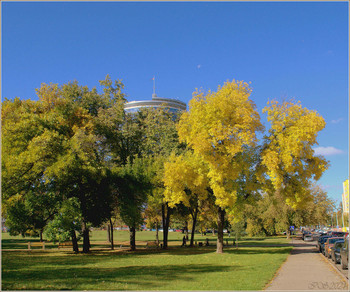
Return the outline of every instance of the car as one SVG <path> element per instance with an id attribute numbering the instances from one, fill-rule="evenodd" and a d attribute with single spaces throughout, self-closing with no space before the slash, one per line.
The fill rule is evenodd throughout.
<path id="1" fill-rule="evenodd" d="M 344 244 L 344 239 L 339 239 L 341 240 L 336 241 L 334 245 L 331 249 L 331 257 L 335 264 L 339 264 L 340 262 L 340 250 L 341 248 Z"/>
<path id="2" fill-rule="evenodd" d="M 343 237 L 347 234 L 345 232 L 335 231 L 329 231 L 328 230 L 327 235 L 334 237 Z"/>
<path id="3" fill-rule="evenodd" d="M 336 241 L 341 240 L 339 239 L 343 239 L 340 237 L 332 237 L 328 238 L 325 242 L 323 252 L 323 254 L 328 258 L 332 257 L 331 256 L 331 247 L 333 247 Z"/>
<path id="4" fill-rule="evenodd" d="M 342 269 L 348 269 L 348 261 L 349 243 L 349 236 L 348 234 L 344 241 L 344 243 L 340 250 L 340 260 Z"/>
<path id="5" fill-rule="evenodd" d="M 314 239 L 312 234 L 306 234 L 304 237 L 304 241 L 313 241 Z"/>
<path id="6" fill-rule="evenodd" d="M 321 236 L 318 240 L 318 245 L 316 247 L 318 248 L 319 252 L 323 253 L 324 244 L 327 239 L 331 237 L 327 235 L 324 236 Z"/>
<path id="7" fill-rule="evenodd" d="M 305 229 L 302 233 L 302 238 L 304 241 L 304 237 L 307 235 L 311 235 L 311 232 L 309 231 L 305 231 Z"/>

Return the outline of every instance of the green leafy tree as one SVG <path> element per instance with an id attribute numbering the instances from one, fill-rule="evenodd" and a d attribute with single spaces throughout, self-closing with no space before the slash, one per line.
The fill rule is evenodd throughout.
<path id="1" fill-rule="evenodd" d="M 117 192 L 119 213 L 123 221 L 129 226 L 130 232 L 130 246 L 133 251 L 136 249 L 136 229 L 144 222 L 143 214 L 147 197 L 147 193 L 150 189 L 150 185 L 149 181 L 145 175 L 142 159 L 135 159 L 133 163 L 129 163 L 119 169 L 116 170 L 116 175 L 113 181 Z"/>
<path id="2" fill-rule="evenodd" d="M 156 230 L 156 241 L 158 245 L 159 243 L 159 229 L 161 225 L 162 220 L 161 211 L 161 206 L 162 204 L 161 197 L 159 196 L 148 195 L 147 200 L 147 206 L 145 211 L 145 215 L 146 226 L 149 228 L 155 228 Z"/>
<path id="3" fill-rule="evenodd" d="M 111 143 L 102 143 L 108 139 L 106 133 L 102 131 L 105 120 L 106 111 L 115 112 L 123 112 L 124 97 L 121 93 L 121 83 L 116 82 L 117 86 L 113 88 L 109 76 L 101 84 L 105 86 L 103 95 L 97 93 L 96 88 L 90 89 L 84 86 L 79 86 L 77 82 L 73 82 L 60 86 L 53 84 L 43 84 L 37 91 L 40 100 L 34 102 L 30 101 L 24 102 L 17 99 L 13 101 L 7 101 L 2 113 L 2 119 L 4 127 L 4 144 L 3 159 L 4 171 L 2 178 L 7 182 L 4 188 L 3 199 L 6 200 L 15 195 L 28 192 L 33 187 L 36 191 L 41 183 L 52 184 L 60 195 L 66 198 L 74 197 L 79 200 L 83 221 L 83 227 L 84 241 L 83 252 L 89 252 L 89 235 L 88 224 L 98 225 L 109 217 L 111 212 L 111 195 L 110 182 L 111 174 L 108 166 L 109 150 L 107 146 Z M 13 129 L 17 129 L 20 134 L 16 139 Z M 25 130 L 29 130 L 26 135 Z"/>
<path id="4" fill-rule="evenodd" d="M 79 237 L 76 236 L 76 232 L 81 233 L 82 217 L 80 211 L 79 201 L 75 198 L 71 198 L 63 201 L 60 208 L 58 212 L 45 228 L 45 235 L 48 240 L 55 242 L 62 242 L 70 240 L 72 241 L 73 251 L 77 253 L 79 252 L 78 244 Z"/>
<path id="5" fill-rule="evenodd" d="M 144 159 L 145 163 L 145 170 L 150 180 L 152 188 L 148 196 L 153 196 L 147 200 L 154 203 L 153 208 L 160 208 L 162 217 L 163 239 L 163 248 L 167 250 L 168 244 L 168 231 L 170 224 L 170 218 L 173 211 L 169 206 L 168 202 L 164 198 L 164 191 L 165 189 L 163 181 L 164 169 L 164 163 L 173 151 L 176 153 L 180 153 L 184 149 L 184 145 L 179 143 L 176 126 L 179 117 L 179 113 L 172 113 L 165 107 L 155 109 L 149 108 L 144 108 L 138 113 L 138 117 L 143 135 L 142 144 L 141 155 Z"/>

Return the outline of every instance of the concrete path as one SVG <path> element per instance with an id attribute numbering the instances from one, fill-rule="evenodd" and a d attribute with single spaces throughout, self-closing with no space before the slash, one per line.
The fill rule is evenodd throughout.
<path id="1" fill-rule="evenodd" d="M 267 286 L 264 290 L 346 290 L 349 288 L 347 279 L 318 252 L 315 246 L 317 242 L 305 242 L 301 240 L 295 240 L 294 238 L 293 243 L 294 248 L 284 264 L 281 267 L 272 281 Z"/>

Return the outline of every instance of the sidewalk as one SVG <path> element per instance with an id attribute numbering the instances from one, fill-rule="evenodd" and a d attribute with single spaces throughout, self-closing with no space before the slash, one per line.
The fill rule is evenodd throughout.
<path id="1" fill-rule="evenodd" d="M 294 247 L 291 253 L 288 257 L 286 261 L 277 272 L 275 278 L 266 286 L 265 290 L 344 290 L 348 290 L 348 284 L 346 280 L 331 264 L 326 261 L 320 253 L 318 253 L 315 246 L 317 242 L 305 242 L 301 240 L 294 240 L 293 245 Z"/>

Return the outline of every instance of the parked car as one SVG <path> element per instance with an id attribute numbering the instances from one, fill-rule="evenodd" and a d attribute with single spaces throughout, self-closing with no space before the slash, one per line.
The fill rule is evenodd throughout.
<path id="1" fill-rule="evenodd" d="M 348 269 L 348 261 L 349 243 L 349 236 L 348 234 L 344 241 L 344 243 L 340 250 L 340 254 L 341 264 L 342 269 Z"/>
<path id="2" fill-rule="evenodd" d="M 318 243 L 316 247 L 318 248 L 319 252 L 323 253 L 324 244 L 327 239 L 331 237 L 327 235 L 324 236 L 322 236 L 318 239 Z"/>
<path id="3" fill-rule="evenodd" d="M 335 231 L 329 231 L 328 230 L 327 235 L 334 237 L 343 237 L 347 234 L 345 232 Z"/>
<path id="4" fill-rule="evenodd" d="M 304 237 L 304 241 L 313 241 L 314 239 L 312 234 L 306 234 Z"/>
<path id="5" fill-rule="evenodd" d="M 331 247 L 333 247 L 336 241 L 340 240 L 341 239 L 343 238 L 341 237 L 332 237 L 328 238 L 325 242 L 323 252 L 323 254 L 328 258 L 332 257 L 331 256 Z"/>
<path id="6" fill-rule="evenodd" d="M 302 238 L 304 241 L 304 237 L 307 235 L 311 235 L 311 232 L 309 231 L 305 231 L 305 229 L 302 233 Z"/>
<path id="7" fill-rule="evenodd" d="M 339 239 L 341 240 L 336 241 L 334 245 L 331 249 L 331 257 L 333 261 L 337 264 L 341 263 L 340 262 L 340 250 L 341 248 L 344 244 L 344 239 Z"/>

